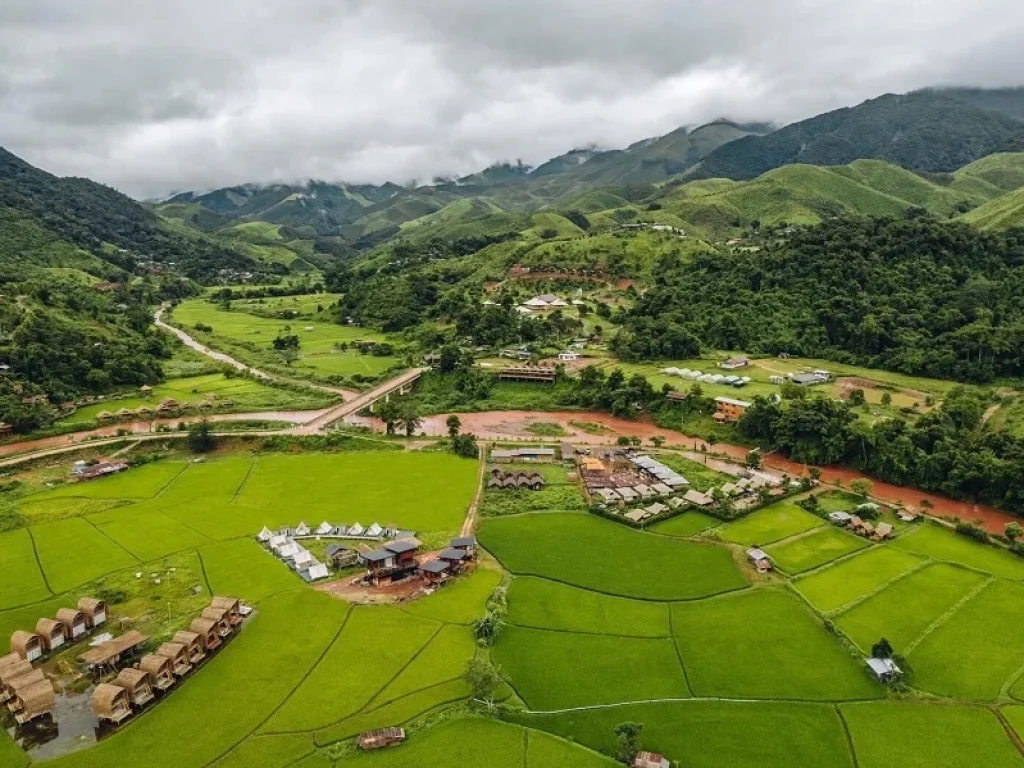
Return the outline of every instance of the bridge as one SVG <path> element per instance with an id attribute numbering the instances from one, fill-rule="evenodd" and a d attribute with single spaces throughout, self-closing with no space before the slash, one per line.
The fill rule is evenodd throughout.
<path id="1" fill-rule="evenodd" d="M 405 395 L 428 368 L 414 368 L 399 375 L 352 399 L 331 408 L 312 420 L 298 427 L 296 431 L 303 434 L 310 434 L 319 432 L 336 422 L 367 408 L 372 409 L 376 402 L 389 400 L 391 395 Z"/>

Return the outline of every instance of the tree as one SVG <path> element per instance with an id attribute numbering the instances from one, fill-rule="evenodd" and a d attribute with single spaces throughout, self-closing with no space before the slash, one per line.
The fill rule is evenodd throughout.
<path id="1" fill-rule="evenodd" d="M 746 466 L 751 469 L 757 469 L 761 467 L 762 459 L 760 451 L 756 450 L 751 450 L 746 454 L 745 461 Z"/>
<path id="2" fill-rule="evenodd" d="M 890 393 L 884 392 L 881 398 L 881 405 L 889 407 L 892 403 L 892 397 Z"/>
<path id="3" fill-rule="evenodd" d="M 868 480 L 861 477 L 850 482 L 850 488 L 851 492 L 864 498 L 870 497 L 873 488 L 872 483 Z"/>
<path id="4" fill-rule="evenodd" d="M 1024 534 L 1024 527 L 1022 527 L 1020 523 L 1014 522 L 1010 522 L 1006 524 L 1004 531 L 1007 538 L 1012 542 L 1014 542 Z"/>
<path id="5" fill-rule="evenodd" d="M 189 430 L 188 440 L 189 448 L 193 453 L 204 453 L 212 451 L 216 444 L 216 438 L 213 434 L 209 423 L 205 418 L 202 421 L 192 426 Z"/>
<path id="6" fill-rule="evenodd" d="M 414 406 L 410 403 L 403 403 L 399 405 L 399 415 L 397 421 L 403 428 L 407 437 L 412 437 L 422 424 L 422 420 L 418 415 Z"/>
<path id="7" fill-rule="evenodd" d="M 385 424 L 387 434 L 394 434 L 395 429 L 395 425 L 399 420 L 401 415 L 399 407 L 395 401 L 389 399 L 378 403 L 375 407 L 375 413 Z"/>
<path id="8" fill-rule="evenodd" d="M 851 406 L 857 407 L 865 405 L 866 399 L 864 390 L 860 388 L 856 388 L 851 391 L 849 395 L 848 401 Z"/>
<path id="9" fill-rule="evenodd" d="M 457 415 L 453 414 L 446 419 L 446 425 L 448 430 L 449 438 L 454 439 L 459 435 L 461 427 L 461 421 Z"/>
<path id="10" fill-rule="evenodd" d="M 452 440 L 451 448 L 452 452 L 461 457 L 476 459 L 479 455 L 479 449 L 477 443 L 476 436 L 472 434 L 463 434 L 455 436 Z"/>
<path id="11" fill-rule="evenodd" d="M 623 722 L 615 726 L 614 731 L 618 747 L 618 757 L 622 762 L 631 763 L 636 753 L 640 751 L 640 736 L 644 726 L 640 723 L 630 722 Z"/>
<path id="12" fill-rule="evenodd" d="M 651 444 L 657 448 L 661 448 L 665 442 L 665 438 L 662 436 L 656 435 L 649 438 Z"/>
<path id="13" fill-rule="evenodd" d="M 821 470 L 817 467 L 810 467 L 808 472 L 811 480 L 817 483 L 821 482 L 822 474 Z"/>
<path id="14" fill-rule="evenodd" d="M 483 703 L 489 708 L 493 707 L 496 693 L 502 681 L 499 671 L 490 662 L 479 657 L 475 657 L 469 662 L 466 674 L 466 678 L 471 687 L 472 695 L 474 699 Z"/>
<path id="15" fill-rule="evenodd" d="M 892 658 L 894 651 L 893 647 L 887 639 L 883 637 L 876 643 L 872 647 L 871 651 L 874 658 L 887 659 Z"/>

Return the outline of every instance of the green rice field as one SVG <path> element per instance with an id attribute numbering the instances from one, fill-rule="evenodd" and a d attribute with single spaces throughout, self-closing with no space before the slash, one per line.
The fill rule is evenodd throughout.
<path id="1" fill-rule="evenodd" d="M 937 524 L 930 524 L 917 528 L 913 533 L 899 537 L 892 545 L 905 550 L 931 559 L 952 562 L 1009 579 L 1024 579 L 1024 558 L 1016 557 L 1004 550 L 977 542 L 962 536 L 952 535 Z"/>
<path id="2" fill-rule="evenodd" d="M 905 572 L 921 565 L 924 561 L 920 558 L 889 546 L 874 548 L 795 581 L 794 586 L 802 594 L 821 612 L 830 613 L 882 587 Z"/>
<path id="3" fill-rule="evenodd" d="M 861 550 L 869 546 L 869 542 L 863 538 L 831 526 L 824 526 L 765 548 L 775 565 L 790 574 L 798 574 L 818 567 L 839 558 Z"/>
<path id="4" fill-rule="evenodd" d="M 649 530 L 662 534 L 670 536 L 687 538 L 720 524 L 719 520 L 697 511 L 689 511 L 682 514 L 651 526 Z"/>
<path id="5" fill-rule="evenodd" d="M 722 538 L 728 541 L 747 546 L 763 546 L 827 524 L 824 521 L 790 502 L 780 502 L 759 510 L 737 521 L 731 522 L 721 527 L 719 531 Z"/>

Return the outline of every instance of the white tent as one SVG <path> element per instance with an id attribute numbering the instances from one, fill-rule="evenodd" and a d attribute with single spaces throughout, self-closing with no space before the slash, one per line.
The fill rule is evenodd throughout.
<path id="1" fill-rule="evenodd" d="M 258 535 L 258 540 L 265 543 L 271 541 L 274 535 L 268 528 L 264 527 Z"/>
<path id="2" fill-rule="evenodd" d="M 299 523 L 298 527 L 295 530 L 294 534 L 298 536 L 306 536 L 310 534 L 310 529 L 304 521 Z"/>
<path id="3" fill-rule="evenodd" d="M 356 537 L 364 535 L 365 529 L 357 522 L 348 529 L 348 536 Z"/>
<path id="4" fill-rule="evenodd" d="M 308 572 L 310 581 L 313 581 L 326 578 L 330 575 L 326 565 L 315 561 L 309 566 Z"/>
<path id="5" fill-rule="evenodd" d="M 333 526 L 329 522 L 323 521 L 317 529 L 316 532 L 317 535 L 324 535 L 329 534 L 333 530 Z"/>
<path id="6" fill-rule="evenodd" d="M 269 540 L 269 545 L 274 551 L 279 553 L 280 549 L 288 543 L 288 539 L 285 535 L 275 534 Z"/>
<path id="7" fill-rule="evenodd" d="M 379 524 L 375 522 L 365 531 L 365 535 L 370 537 L 374 537 L 379 536 L 383 533 L 383 528 Z"/>

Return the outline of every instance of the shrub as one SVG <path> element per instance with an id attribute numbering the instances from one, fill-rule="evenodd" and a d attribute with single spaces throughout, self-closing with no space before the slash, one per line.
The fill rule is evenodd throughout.
<path id="1" fill-rule="evenodd" d="M 958 520 L 955 525 L 955 529 L 957 533 L 968 537 L 980 542 L 988 544 L 991 541 L 988 533 L 979 523 L 963 521 Z"/>

